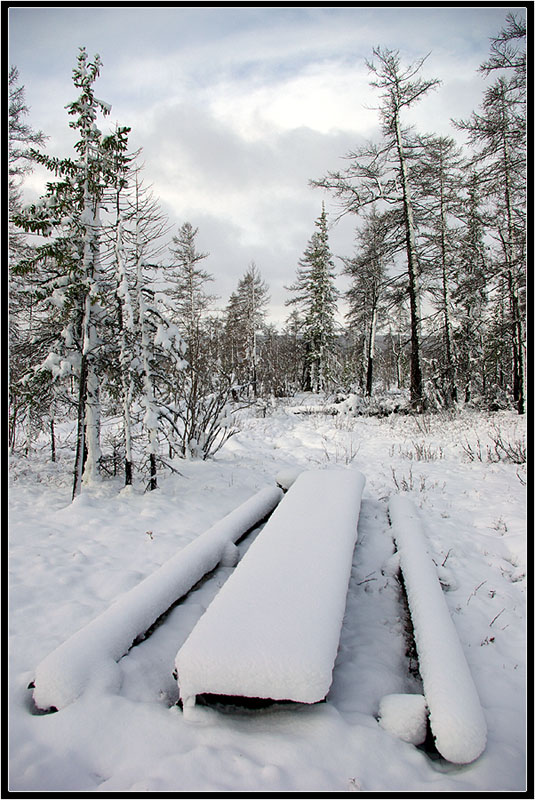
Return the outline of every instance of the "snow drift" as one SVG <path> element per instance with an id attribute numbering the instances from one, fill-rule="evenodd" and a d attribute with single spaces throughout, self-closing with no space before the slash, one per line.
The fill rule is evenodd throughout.
<path id="1" fill-rule="evenodd" d="M 450 762 L 462 764 L 472 762 L 481 755 L 486 745 L 487 727 L 477 691 L 438 579 L 436 568 L 428 553 L 424 531 L 416 509 L 408 498 L 397 495 L 389 500 L 389 513 L 395 540 L 400 556 L 400 564 L 403 575 L 413 627 L 425 697 L 428 705 L 430 723 L 438 751 Z"/>
<path id="2" fill-rule="evenodd" d="M 316 470 L 301 473 L 232 575 L 210 605 L 178 652 L 175 661 L 181 698 L 185 710 L 194 705 L 196 696 L 203 693 L 313 703 L 324 699 L 330 686 L 344 612 L 365 477 L 355 470 Z"/>
<path id="3" fill-rule="evenodd" d="M 284 495 L 278 487 L 266 487 L 227 515 L 136 586 L 116 600 L 109 608 L 63 643 L 39 664 L 35 673 L 33 698 L 40 709 L 61 708 L 73 702 L 92 684 L 101 686 L 113 678 L 115 664 L 129 649 L 137 637 L 141 635 L 179 598 L 223 559 L 227 561 L 229 557 L 229 546 L 268 515 Z"/>

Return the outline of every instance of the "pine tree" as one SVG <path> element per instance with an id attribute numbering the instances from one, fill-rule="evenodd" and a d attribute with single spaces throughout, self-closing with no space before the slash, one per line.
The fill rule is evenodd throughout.
<path id="1" fill-rule="evenodd" d="M 334 283 L 335 273 L 328 240 L 327 215 L 323 204 L 321 213 L 315 223 L 317 229 L 310 239 L 297 268 L 296 282 L 287 288 L 295 295 L 286 302 L 298 306 L 303 318 L 302 335 L 306 354 L 305 361 L 304 387 L 306 391 L 320 392 L 325 390 L 329 383 L 334 355 L 334 350 L 336 325 L 335 318 L 337 308 L 336 304 L 338 293 Z"/>

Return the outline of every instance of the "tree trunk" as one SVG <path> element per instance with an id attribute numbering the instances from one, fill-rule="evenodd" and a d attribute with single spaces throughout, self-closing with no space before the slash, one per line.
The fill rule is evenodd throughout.
<path id="1" fill-rule="evenodd" d="M 73 481 L 72 500 L 79 494 L 81 490 L 83 469 L 86 458 L 85 431 L 85 409 L 87 389 L 87 359 L 86 355 L 82 354 L 80 368 L 79 389 L 77 413 L 77 427 L 76 450 Z"/>
<path id="2" fill-rule="evenodd" d="M 157 476 L 156 461 L 156 457 L 154 453 L 150 453 L 150 491 L 157 489 Z"/>
<path id="3" fill-rule="evenodd" d="M 375 347 L 375 341 L 377 321 L 377 306 L 374 302 L 369 330 L 368 347 L 367 375 L 366 378 L 366 396 L 371 397 L 372 393 L 373 379 L 373 367 Z"/>
<path id="4" fill-rule="evenodd" d="M 51 461 L 55 463 L 56 461 L 56 449 L 55 438 L 54 421 L 53 417 L 50 421 L 50 431 L 51 453 Z"/>
<path id="5" fill-rule="evenodd" d="M 406 249 L 408 270 L 409 286 L 411 337 L 411 354 L 410 363 L 411 367 L 410 384 L 410 390 L 411 404 L 414 409 L 420 411 L 424 410 L 423 386 L 420 356 L 420 307 L 418 266 L 416 258 L 415 235 L 414 223 L 406 160 L 402 144 L 401 129 L 398 110 L 396 108 L 394 123 L 403 195 L 403 207 L 406 236 Z"/>

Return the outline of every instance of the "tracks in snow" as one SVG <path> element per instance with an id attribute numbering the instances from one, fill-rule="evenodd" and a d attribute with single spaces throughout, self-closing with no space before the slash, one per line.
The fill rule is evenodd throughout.
<path id="1" fill-rule="evenodd" d="M 359 533 L 355 550 L 338 655 L 333 674 L 333 682 L 327 699 L 351 722 L 363 714 L 377 716 L 380 699 L 386 694 L 400 692 L 418 693 L 422 689 L 417 678 L 410 672 L 405 631 L 406 613 L 397 579 L 382 570 L 394 551 L 393 541 L 384 503 L 371 499 L 362 499 L 359 523 Z"/>

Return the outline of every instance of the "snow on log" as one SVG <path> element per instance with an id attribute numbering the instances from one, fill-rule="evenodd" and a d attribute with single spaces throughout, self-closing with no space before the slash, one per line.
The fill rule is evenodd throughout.
<path id="1" fill-rule="evenodd" d="M 419 694 L 388 694 L 381 699 L 379 707 L 379 724 L 391 734 L 407 742 L 417 745 L 421 744 L 426 740 L 427 726 L 427 707 L 425 697 Z"/>
<path id="2" fill-rule="evenodd" d="M 354 470 L 316 470 L 301 473 L 227 582 L 216 596 L 177 654 L 175 662 L 181 698 L 185 712 L 195 705 L 196 695 L 209 694 L 313 703 L 322 700 L 330 687 L 345 607 L 365 476 Z"/>
<path id="3" fill-rule="evenodd" d="M 417 510 L 408 498 L 397 495 L 389 500 L 389 514 L 395 540 L 400 556 L 400 561 L 413 627 L 425 697 L 429 711 L 429 720 L 437 749 L 446 760 L 459 764 L 472 763 L 486 747 L 487 726 L 476 688 L 439 582 L 435 565 L 428 553 L 425 535 Z"/>
<path id="4" fill-rule="evenodd" d="M 113 673 L 116 663 L 130 648 L 136 638 L 144 633 L 178 599 L 190 590 L 192 586 L 223 559 L 228 560 L 230 546 L 271 513 L 284 494 L 278 487 L 268 487 L 261 490 L 210 528 L 137 585 L 117 599 L 109 608 L 67 640 L 42 661 L 36 669 L 33 696 L 36 704 L 40 709 L 61 708 L 71 703 L 93 684 L 102 685 Z"/>

